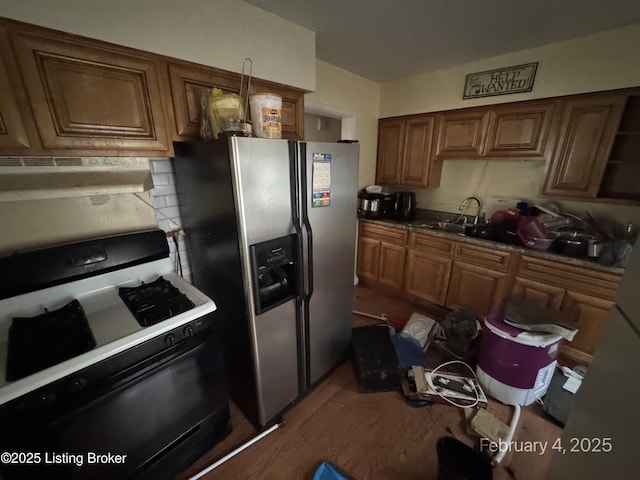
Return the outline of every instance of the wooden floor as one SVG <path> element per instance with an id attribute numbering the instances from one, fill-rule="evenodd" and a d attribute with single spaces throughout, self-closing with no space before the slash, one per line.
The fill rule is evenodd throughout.
<path id="1" fill-rule="evenodd" d="M 451 435 L 472 446 L 475 439 L 468 434 L 463 410 L 447 405 L 438 404 L 417 408 L 408 405 L 399 392 L 363 393 L 358 391 L 351 365 L 346 362 L 338 367 L 328 379 L 285 415 L 285 424 L 280 428 L 203 477 L 208 480 L 225 479 L 311 479 L 322 460 L 329 460 L 354 480 L 379 479 L 429 480 L 437 477 L 436 441 L 440 436 Z M 494 468 L 494 478 L 498 480 L 536 480 L 544 478 L 552 455 L 550 447 L 563 431 L 545 419 L 539 405 L 524 407 L 514 440 L 520 442 L 546 441 L 549 447 L 544 455 L 537 453 L 508 453 L 500 465 Z M 232 433 L 179 477 L 186 478 L 197 473 L 258 434 L 232 402 L 231 407 Z M 357 287 L 355 309 L 376 315 L 383 313 L 394 317 L 408 319 L 414 307 L 383 296 L 363 287 Z M 488 409 L 506 423 L 510 421 L 512 408 L 491 399 Z M 366 324 L 373 320 L 355 315 L 354 324 Z"/>

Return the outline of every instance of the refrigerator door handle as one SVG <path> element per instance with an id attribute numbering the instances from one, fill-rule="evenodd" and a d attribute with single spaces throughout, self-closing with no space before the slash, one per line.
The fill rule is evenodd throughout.
<path id="1" fill-rule="evenodd" d="M 297 255 L 298 259 L 301 259 L 302 245 L 302 232 L 300 216 L 300 194 L 298 180 L 298 162 L 296 145 L 296 141 L 289 141 L 288 145 L 290 166 L 289 170 L 291 190 L 290 192 L 291 196 L 292 221 L 295 232 L 298 237 L 297 243 L 298 251 Z M 299 280 L 297 284 L 302 284 L 302 275 L 298 275 Z M 302 292 L 301 288 L 298 292 Z"/>
<path id="2" fill-rule="evenodd" d="M 306 291 L 305 300 L 307 306 L 313 294 L 313 233 L 308 214 L 308 201 L 307 164 L 306 160 L 307 156 L 307 143 L 301 143 L 300 146 L 301 172 L 301 190 L 303 193 L 304 197 L 301 202 L 302 221 L 307 233 L 307 260 L 308 276 L 307 280 L 308 284 L 308 290 Z"/>
<path id="3" fill-rule="evenodd" d="M 308 389 L 308 363 L 305 357 L 301 352 L 308 352 L 306 343 L 307 331 L 307 327 L 302 320 L 303 302 L 305 294 L 304 290 L 303 243 L 303 238 L 300 217 L 300 208 L 301 200 L 300 195 L 298 147 L 296 141 L 289 141 L 288 146 L 290 167 L 289 169 L 290 179 L 292 215 L 292 220 L 296 236 L 296 288 L 297 292 L 296 301 L 296 331 L 298 347 L 298 380 L 299 392 L 302 393 Z"/>

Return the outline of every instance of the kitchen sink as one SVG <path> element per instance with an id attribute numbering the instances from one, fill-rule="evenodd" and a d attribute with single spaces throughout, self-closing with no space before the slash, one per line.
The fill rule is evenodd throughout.
<path id="1" fill-rule="evenodd" d="M 422 221 L 418 222 L 413 222 L 412 226 L 416 227 L 433 229 L 434 230 L 444 231 L 452 233 L 463 234 L 465 233 L 465 225 L 444 221 Z"/>

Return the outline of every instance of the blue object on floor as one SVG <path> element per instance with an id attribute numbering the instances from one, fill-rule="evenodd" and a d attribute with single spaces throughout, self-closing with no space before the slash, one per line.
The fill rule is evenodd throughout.
<path id="1" fill-rule="evenodd" d="M 314 475 L 313 480 L 348 480 L 348 478 L 344 476 L 328 461 L 324 461 L 317 469 Z"/>
<path id="2" fill-rule="evenodd" d="M 413 365 L 426 367 L 425 355 L 418 341 L 409 334 L 401 332 L 392 336 L 392 341 L 397 354 L 399 364 L 403 373 L 410 369 Z"/>

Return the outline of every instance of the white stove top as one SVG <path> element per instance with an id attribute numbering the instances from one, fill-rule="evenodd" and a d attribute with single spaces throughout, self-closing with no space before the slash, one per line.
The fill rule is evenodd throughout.
<path id="1" fill-rule="evenodd" d="M 144 264 L 5 299 L 0 301 L 0 405 L 132 347 L 216 310 L 215 302 L 172 271 L 169 257 Z M 14 317 L 31 317 L 43 313 L 45 308 L 53 310 L 61 307 L 76 298 L 83 308 L 96 343 L 96 347 L 85 353 L 11 383 L 6 381 L 6 369 L 8 330 Z M 194 308 L 148 327 L 142 327 L 137 321 L 118 295 L 118 287 L 136 286 L 153 281 L 161 275 L 195 304 Z"/>

